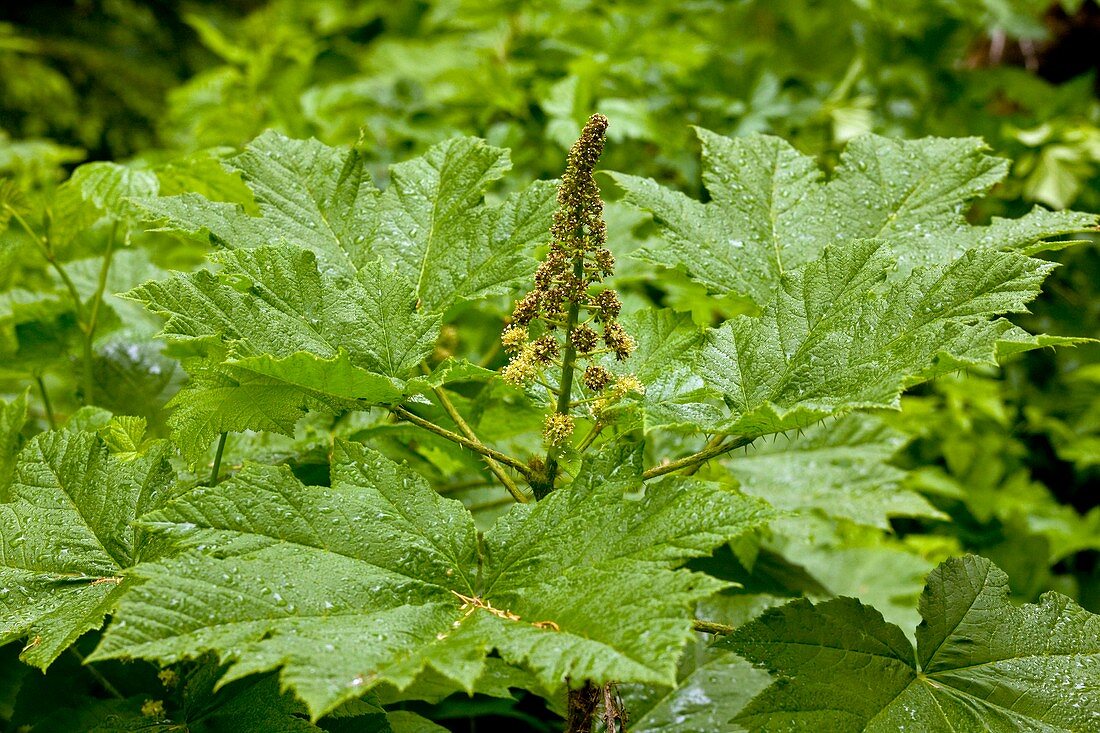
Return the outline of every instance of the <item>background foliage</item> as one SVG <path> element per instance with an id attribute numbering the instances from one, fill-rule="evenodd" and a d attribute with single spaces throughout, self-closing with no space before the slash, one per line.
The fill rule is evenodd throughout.
<path id="1" fill-rule="evenodd" d="M 0 236 L 0 387 L 11 403 L 0 419 L 10 449 L 58 422 L 98 432 L 113 456 L 169 434 L 165 406 L 182 389 L 217 395 L 216 373 L 188 384 L 182 366 L 200 357 L 197 346 L 156 338 L 162 322 L 121 292 L 148 303 L 166 295 L 131 289 L 201 265 L 219 228 L 209 222 L 221 201 L 259 212 L 263 173 L 241 148 L 266 130 L 353 147 L 364 181 L 400 186 L 403 162 L 455 136 L 475 135 L 511 152 L 509 176 L 501 159 L 482 182 L 496 216 L 542 200 L 528 182 L 558 176 L 565 151 L 593 110 L 613 119 L 603 168 L 648 179 L 708 202 L 694 125 L 726 135 L 778 134 L 832 172 L 846 143 L 866 131 L 892 137 L 977 136 L 1012 164 L 1005 178 L 966 212 L 974 225 L 1044 207 L 1100 213 L 1100 106 L 1093 49 L 1100 38 L 1100 8 L 1087 1 L 864 2 L 860 0 L 741 2 L 342 2 L 336 0 L 208 3 L 93 1 L 13 4 L 0 24 L 0 173 L 12 183 L 0 187 L 8 225 Z M 1013 599 L 1031 602 L 1054 589 L 1100 612 L 1100 346 L 1086 345 L 1022 353 L 1001 368 L 961 369 L 905 394 L 902 410 L 777 439 L 731 459 L 727 467 L 749 494 L 775 498 L 803 512 L 796 532 L 779 519 L 770 533 L 735 546 L 742 590 L 717 594 L 703 613 L 739 623 L 790 597 L 855 596 L 911 634 L 927 574 L 945 558 L 974 551 L 1005 569 Z M 16 662 L 17 644 L 0 648 L 0 721 L 10 729 L 61 730 L 74 715 L 100 721 L 139 713 L 144 700 L 162 700 L 194 730 L 230 728 L 276 694 L 270 676 L 236 682 L 215 694 L 216 665 L 196 663 L 183 680 L 157 680 L 155 668 L 109 662 L 78 668 L 75 658 L 96 646 L 91 633 L 43 676 Z M 299 423 L 293 439 L 256 433 L 229 440 L 224 461 L 235 467 L 245 457 L 287 467 L 299 481 L 319 484 L 333 436 L 370 440 L 385 455 L 409 461 L 432 485 L 467 504 L 482 529 L 504 508 L 497 491 L 448 479 L 472 474 L 471 459 L 444 441 L 411 439 L 408 426 L 320 412 Z M 627 261 L 628 251 L 657 252 L 660 229 L 605 177 L 611 248 L 622 262 L 613 282 L 627 301 L 671 307 L 685 324 L 710 325 L 758 306 L 743 297 L 716 298 L 661 256 Z M 731 641 L 728 649 L 699 646 L 681 661 L 682 696 L 661 698 L 648 689 L 624 689 L 637 731 L 705 729 L 703 700 L 734 670 L 746 698 L 723 700 L 730 719 L 767 680 L 762 671 L 728 665 L 733 650 L 755 660 L 750 642 Z M 1092 243 L 1045 255 L 1060 263 L 1030 313 L 1012 318 L 1031 332 L 1100 338 L 1100 250 Z M 442 688 L 390 707 L 392 730 L 431 730 L 414 712 L 456 730 L 472 730 L 470 719 L 506 718 L 536 730 L 553 730 L 537 698 L 447 696 Z M 450 311 L 445 328 L 466 355 L 497 367 L 496 330 L 477 325 L 508 307 L 500 300 Z M 893 505 L 844 507 L 797 481 L 807 471 L 846 482 L 855 467 L 877 497 L 888 490 Z M 206 474 L 217 427 L 183 441 L 188 460 L 175 462 L 185 477 Z M 505 446 L 538 445 L 538 433 L 512 435 L 503 431 L 485 436 Z M 132 563 L 145 540 L 135 540 L 103 562 Z M 184 208 L 163 203 L 185 190 L 206 197 Z M 375 704 L 345 715 L 357 721 L 385 715 Z M 47 252 L 26 230 L 49 232 Z M 152 214 L 170 231 L 145 231 Z M 301 714 L 300 703 L 284 696 L 287 714 Z M 109 459 L 100 470 L 135 472 Z M 341 710 L 324 724 L 333 731 L 341 729 Z M 106 251 L 114 252 L 110 271 L 99 268 Z M 15 469 L 0 463 L 0 487 Z M 456 350 L 441 338 L 439 360 Z M 781 443 L 785 462 L 768 462 Z M 298 413 L 271 419 L 293 425 Z M 50 262 L 64 263 L 69 283 Z"/>

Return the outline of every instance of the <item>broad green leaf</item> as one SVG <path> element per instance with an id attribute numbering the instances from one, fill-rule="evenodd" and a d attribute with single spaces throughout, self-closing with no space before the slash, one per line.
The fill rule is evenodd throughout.
<path id="1" fill-rule="evenodd" d="M 671 568 L 769 519 L 763 505 L 715 485 L 662 482 L 640 500 L 624 499 L 621 488 L 604 485 L 555 492 L 539 504 L 515 507 L 479 541 L 471 516 L 459 503 L 439 496 L 416 474 L 357 444 L 337 443 L 330 487 L 304 487 L 287 469 L 251 465 L 216 488 L 197 488 L 145 518 L 148 527 L 197 549 L 178 558 L 147 564 L 136 573 L 146 581 L 130 592 L 94 658 L 143 657 L 167 663 L 212 650 L 230 665 L 225 681 L 281 667 L 283 680 L 318 716 L 384 682 L 404 689 L 428 667 L 472 691 L 485 668 L 486 655 L 495 649 L 504 661 L 528 669 L 548 692 L 560 689 L 566 680 L 630 680 L 672 684 L 676 650 L 691 637 L 689 606 L 724 585 L 699 574 Z"/>
<path id="2" fill-rule="evenodd" d="M 770 684 L 767 674 L 729 652 L 712 648 L 695 651 L 696 659 L 689 660 L 689 669 L 674 688 L 649 688 L 624 691 L 631 733 L 699 733 L 703 731 L 721 731 L 729 729 L 729 721 L 757 694 Z"/>
<path id="3" fill-rule="evenodd" d="M 938 373 L 973 365 L 994 363 L 1002 344 L 1011 350 L 1033 348 L 1046 342 L 994 317 L 1000 313 L 1022 312 L 1054 265 L 1013 253 L 974 249 L 945 267 L 917 269 L 901 282 L 883 284 L 894 263 L 881 241 L 863 240 L 827 248 L 822 257 L 784 276 L 775 298 L 760 317 L 738 316 L 709 334 L 698 365 L 700 375 L 723 394 L 732 414 L 722 430 L 758 436 L 808 425 L 826 416 L 857 408 L 896 408 L 901 390 Z"/>
<path id="4" fill-rule="evenodd" d="M 638 311 L 622 320 L 624 329 L 636 340 L 638 347 L 628 360 L 611 366 L 618 372 L 634 374 L 645 386 L 645 393 L 640 402 L 643 429 L 647 432 L 657 429 L 684 426 L 691 428 L 700 423 L 708 425 L 721 420 L 722 414 L 716 399 L 717 394 L 699 375 L 698 362 L 705 335 L 704 330 L 694 324 L 690 315 L 667 310 L 650 308 Z"/>
<path id="5" fill-rule="evenodd" d="M 887 463 L 907 441 L 903 434 L 887 426 L 877 417 L 856 414 L 844 417 L 834 423 L 813 426 L 802 433 L 777 436 L 770 442 L 757 441 L 744 453 L 736 452 L 724 461 L 724 469 L 736 478 L 745 493 L 763 498 L 780 510 L 816 511 L 832 517 L 845 518 L 857 523 L 888 529 L 890 516 L 944 517 L 918 494 L 898 487 L 906 472 Z"/>
<path id="6" fill-rule="evenodd" d="M 359 153 L 351 148 L 331 148 L 315 140 L 294 140 L 269 130 L 251 142 L 242 153 L 224 162 L 230 171 L 239 173 L 253 195 L 261 216 L 251 216 L 241 204 L 212 201 L 191 192 L 171 197 L 147 198 L 138 202 L 162 227 L 234 250 L 281 244 L 293 245 L 313 252 L 324 268 L 334 267 L 349 272 L 375 259 L 365 244 L 377 225 L 377 191 Z"/>
<path id="7" fill-rule="evenodd" d="M 33 438 L 19 455 L 10 489 L 10 501 L 0 504 L 0 643 L 27 638 L 23 660 L 43 669 L 84 632 L 98 628 L 124 591 L 123 569 L 134 565 L 141 557 L 141 533 L 132 525 L 135 517 L 153 507 L 172 478 L 167 443 L 158 443 L 141 456 L 125 462 L 111 455 L 97 435 L 75 430 L 47 432 Z"/>
<path id="8" fill-rule="evenodd" d="M 495 207 L 478 206 L 487 187 L 511 167 L 507 151 L 486 145 L 475 138 L 458 138 L 435 145 L 423 156 L 391 167 L 391 183 L 380 198 L 381 224 L 372 251 L 397 267 L 414 283 L 421 308 L 428 313 L 441 312 L 459 300 L 506 292 L 507 288 L 533 272 L 535 264 L 531 256 L 533 247 L 546 241 L 550 219 L 556 204 L 554 183 L 539 182 Z"/>
<path id="9" fill-rule="evenodd" d="M 1009 600 L 1008 577 L 987 559 L 970 556 L 948 560 L 930 575 L 921 602 L 916 651 L 898 627 L 885 623 L 878 612 L 848 597 L 817 604 L 802 600 L 768 611 L 756 621 L 738 629 L 729 640 L 721 643 L 780 677 L 735 719 L 750 730 L 818 731 L 833 730 L 881 732 L 898 730 L 1079 731 L 1095 729 L 1100 709 L 1100 619 L 1059 593 L 1046 593 L 1038 605 L 1014 606 Z"/>
<path id="10" fill-rule="evenodd" d="M 350 275 L 383 258 L 392 269 L 411 281 L 420 312 L 441 313 L 456 302 L 502 293 L 535 270 L 530 250 L 545 240 L 555 202 L 555 184 L 541 181 L 493 206 L 481 202 L 487 188 L 511 167 L 506 150 L 492 147 L 475 138 L 458 138 L 439 143 L 420 157 L 391 167 L 391 185 L 382 193 L 376 189 L 358 151 L 329 147 L 315 140 L 293 140 L 269 131 L 250 143 L 245 152 L 226 161 L 229 170 L 240 174 L 255 198 L 261 216 L 250 216 L 240 204 L 211 201 L 194 194 L 142 199 L 140 204 L 162 227 L 233 250 L 287 244 L 314 252 L 322 266 Z"/>
<path id="11" fill-rule="evenodd" d="M 853 239 L 885 239 L 901 278 L 921 265 L 944 265 L 974 247 L 1036 251 L 1043 240 L 1096 227 L 1095 216 L 1070 212 L 1050 212 L 1038 208 L 1019 220 L 997 219 L 988 227 L 969 225 L 964 217 L 968 204 L 1006 176 L 1007 161 L 984 155 L 985 145 L 978 138 L 893 140 L 873 135 L 861 136 L 850 142 L 833 177 L 827 182 L 814 159 L 801 154 L 783 139 L 766 136 L 729 138 L 699 129 L 703 150 L 703 179 L 712 200 L 704 204 L 638 176 L 612 174 L 626 193 L 627 201 L 653 214 L 664 241 L 638 249 L 635 256 L 654 264 L 680 268 L 716 293 L 745 295 L 762 307 L 769 303 L 784 274 L 819 257 L 828 245 Z"/>
<path id="12" fill-rule="evenodd" d="M 202 358 L 185 362 L 193 381 L 170 403 L 177 410 L 171 419 L 175 435 L 189 458 L 196 459 L 219 432 L 253 429 L 289 432 L 304 409 L 316 408 L 344 398 L 375 404 L 401 401 L 407 376 L 432 350 L 438 329 L 438 317 L 416 315 L 409 284 L 379 263 L 366 264 L 352 278 L 320 271 L 313 252 L 285 247 L 262 247 L 221 253 L 213 257 L 223 268 L 216 274 L 204 271 L 146 283 L 125 294 L 167 319 L 161 335 L 173 348 Z"/>

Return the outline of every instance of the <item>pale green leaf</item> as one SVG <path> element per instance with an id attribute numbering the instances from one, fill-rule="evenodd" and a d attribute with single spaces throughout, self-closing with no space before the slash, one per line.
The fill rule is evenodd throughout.
<path id="1" fill-rule="evenodd" d="M 919 608 L 924 621 L 918 626 L 916 652 L 899 628 L 885 622 L 877 611 L 847 597 L 815 605 L 803 599 L 765 613 L 757 620 L 738 629 L 725 645 L 778 676 L 779 680 L 755 699 L 735 720 L 752 731 L 816 731 L 980 730 L 1000 733 L 1041 731 L 1058 732 L 1094 730 L 1100 715 L 1100 619 L 1058 593 L 1045 594 L 1038 605 L 1014 606 L 1009 600 L 1008 577 L 987 559 L 970 556 L 949 560 L 930 574 Z"/>
<path id="2" fill-rule="evenodd" d="M 230 666 L 226 680 L 274 668 L 317 716 L 383 682 L 405 688 L 429 667 L 468 691 L 474 689 L 493 648 L 508 663 L 529 669 L 548 692 L 560 689 L 565 679 L 626 680 L 672 683 L 676 651 L 690 636 L 690 605 L 723 585 L 705 576 L 671 568 L 769 519 L 763 505 L 715 485 L 662 482 L 640 500 L 624 499 L 621 488 L 604 485 L 557 491 L 537 505 L 516 506 L 479 541 L 471 515 L 457 502 L 439 497 L 419 476 L 356 444 L 339 443 L 335 454 L 331 488 L 302 486 L 287 469 L 251 465 L 216 488 L 197 488 L 147 518 L 149 527 L 197 549 L 181 557 L 142 566 L 138 573 L 146 581 L 131 591 L 95 657 L 144 657 L 169 662 L 213 650 Z"/>

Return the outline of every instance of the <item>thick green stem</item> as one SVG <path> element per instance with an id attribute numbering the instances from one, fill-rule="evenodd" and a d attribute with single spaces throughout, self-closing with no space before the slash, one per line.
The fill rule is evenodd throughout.
<path id="1" fill-rule="evenodd" d="M 223 431 L 220 435 L 210 476 L 207 483 L 208 487 L 217 485 L 224 450 L 228 433 Z"/>
<path id="2" fill-rule="evenodd" d="M 53 430 L 57 428 L 56 419 L 53 411 L 52 406 L 43 377 L 39 375 L 35 377 L 37 385 L 39 390 L 50 429 Z"/>
<path id="3" fill-rule="evenodd" d="M 558 414 L 565 415 L 569 414 L 576 359 L 576 351 L 571 335 L 577 325 L 579 316 L 579 303 L 571 302 L 567 314 L 565 329 L 565 343 L 563 351 L 561 380 L 555 410 Z M 553 489 L 558 469 L 558 457 L 561 449 L 556 446 L 548 450 L 546 460 L 546 474 L 545 485 L 537 488 L 546 494 Z M 575 256 L 573 274 L 579 280 L 584 277 L 584 258 L 583 254 Z"/>

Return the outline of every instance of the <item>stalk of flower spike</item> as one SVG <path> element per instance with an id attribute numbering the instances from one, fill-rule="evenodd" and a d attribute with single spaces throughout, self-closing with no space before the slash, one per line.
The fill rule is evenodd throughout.
<path id="1" fill-rule="evenodd" d="M 543 435 L 548 447 L 545 465 L 545 481 L 534 487 L 537 499 L 552 490 L 561 451 L 573 435 L 574 424 L 571 409 L 574 382 L 580 361 L 586 362 L 580 380 L 584 387 L 602 397 L 594 402 L 604 407 L 627 390 L 618 389 L 616 377 L 596 360 L 609 353 L 619 360 L 627 359 L 636 344 L 616 320 L 622 307 L 618 296 L 611 288 L 590 292 L 613 272 L 614 258 L 606 247 L 607 229 L 602 217 L 603 205 L 593 172 L 603 150 L 608 122 L 604 115 L 592 115 L 569 154 L 557 197 L 559 206 L 552 221 L 550 250 L 535 272 L 533 289 L 517 302 L 509 324 L 502 335 L 502 344 L 512 358 L 501 374 L 506 381 L 521 387 L 541 380 L 542 371 L 556 365 L 561 370 L 556 391 L 555 408 L 546 418 Z M 628 387 L 633 390 L 636 379 Z"/>

